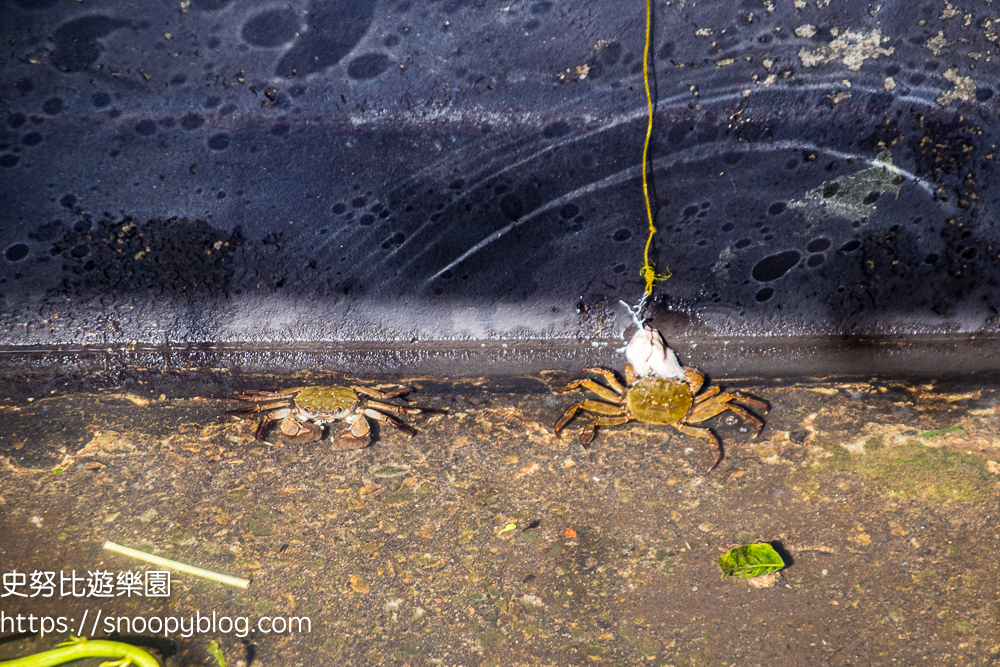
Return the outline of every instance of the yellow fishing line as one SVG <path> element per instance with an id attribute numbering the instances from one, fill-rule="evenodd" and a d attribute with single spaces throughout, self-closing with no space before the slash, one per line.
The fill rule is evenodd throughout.
<path id="1" fill-rule="evenodd" d="M 645 296 L 651 295 L 655 283 L 667 279 L 672 275 L 668 267 L 665 274 L 657 274 L 649 258 L 650 249 L 654 236 L 657 231 L 652 213 L 648 189 L 648 177 L 647 172 L 648 152 L 653 126 L 653 104 L 650 89 L 648 72 L 652 16 L 651 0 L 646 0 L 646 27 L 643 66 L 644 83 L 648 110 L 648 121 L 642 159 L 642 183 L 649 228 L 649 232 L 644 251 L 644 263 L 640 272 L 645 282 Z"/>

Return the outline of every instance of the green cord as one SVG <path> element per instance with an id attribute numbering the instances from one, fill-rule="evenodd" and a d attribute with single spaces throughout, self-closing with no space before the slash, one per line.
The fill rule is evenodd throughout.
<path id="1" fill-rule="evenodd" d="M 60 644 L 57 648 L 9 661 L 0 661 L 0 667 L 49 667 L 86 658 L 109 657 L 117 660 L 102 663 L 101 667 L 124 667 L 131 665 L 138 667 L 161 667 L 160 662 L 143 649 L 126 643 L 104 640 L 90 641 L 83 637 L 72 637 L 71 641 Z"/>

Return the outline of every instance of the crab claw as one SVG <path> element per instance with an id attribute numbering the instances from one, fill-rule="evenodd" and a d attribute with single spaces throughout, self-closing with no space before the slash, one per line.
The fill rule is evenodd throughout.
<path id="1" fill-rule="evenodd" d="M 336 451 L 345 451 L 362 449 L 368 447 L 371 443 L 371 438 L 370 434 L 362 437 L 354 437 L 349 429 L 331 437 L 330 441 L 332 449 Z"/>
<path id="2" fill-rule="evenodd" d="M 282 435 L 281 440 L 284 442 L 296 444 L 314 442 L 322 439 L 323 433 L 323 426 L 307 421 L 299 421 L 291 417 L 287 417 L 281 422 L 280 431 Z"/>

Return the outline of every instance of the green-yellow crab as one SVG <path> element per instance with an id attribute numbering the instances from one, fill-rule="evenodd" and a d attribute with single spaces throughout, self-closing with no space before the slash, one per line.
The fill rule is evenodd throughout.
<path id="1" fill-rule="evenodd" d="M 653 376 L 638 377 L 630 363 L 625 370 L 627 388 L 619 382 L 613 371 L 600 368 L 588 368 L 583 371 L 603 376 L 610 389 L 589 378 L 576 380 L 557 390 L 562 393 L 582 387 L 596 394 L 607 402 L 585 399 L 569 406 L 555 425 L 556 436 L 569 423 L 579 409 L 599 414 L 584 427 L 579 440 L 586 448 L 595 435 L 596 427 L 618 425 L 634 420 L 656 424 L 671 425 L 684 434 L 708 440 L 713 459 L 709 470 L 713 469 L 722 458 L 719 440 L 709 428 L 692 426 L 728 410 L 758 427 L 753 437 L 758 436 L 764 423 L 735 400 L 759 408 L 766 414 L 769 408 L 766 402 L 740 391 L 724 391 L 718 386 L 710 387 L 700 394 L 705 378 L 696 368 L 683 367 L 684 379 L 670 379 Z"/>
<path id="2" fill-rule="evenodd" d="M 385 412 L 400 415 L 442 411 L 434 409 L 394 405 L 384 401 L 409 393 L 413 388 L 405 386 L 385 392 L 362 387 L 340 386 L 316 386 L 312 387 L 299 387 L 277 392 L 249 391 L 229 396 L 215 396 L 219 398 L 259 404 L 230 411 L 226 415 L 239 416 L 267 412 L 257 429 L 255 437 L 261 441 L 268 425 L 279 419 L 282 440 L 294 443 L 312 442 L 322 439 L 324 431 L 323 426 L 342 421 L 349 427 L 338 433 L 331 433 L 333 448 L 341 450 L 362 449 L 371 442 L 369 418 L 383 422 L 400 430 L 412 437 L 416 431 L 404 422 Z"/>

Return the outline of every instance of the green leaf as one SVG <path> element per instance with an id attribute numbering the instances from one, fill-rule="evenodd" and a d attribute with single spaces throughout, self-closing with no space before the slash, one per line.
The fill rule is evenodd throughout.
<path id="1" fill-rule="evenodd" d="M 780 570 L 786 565 L 779 554 L 767 542 L 742 546 L 731 550 L 715 560 L 723 572 L 723 579 L 729 576 L 737 576 L 743 578 L 750 578 Z"/>
<path id="2" fill-rule="evenodd" d="M 226 664 L 223 653 L 217 642 L 212 639 L 206 648 L 206 651 L 215 658 L 219 666 L 220 667 L 226 667 Z"/>
<path id="3" fill-rule="evenodd" d="M 916 437 L 921 438 L 926 438 L 933 437 L 947 433 L 952 432 L 958 432 L 964 430 L 960 427 L 955 426 L 950 428 L 939 430 L 935 430 L 922 433 L 917 435 Z"/>

